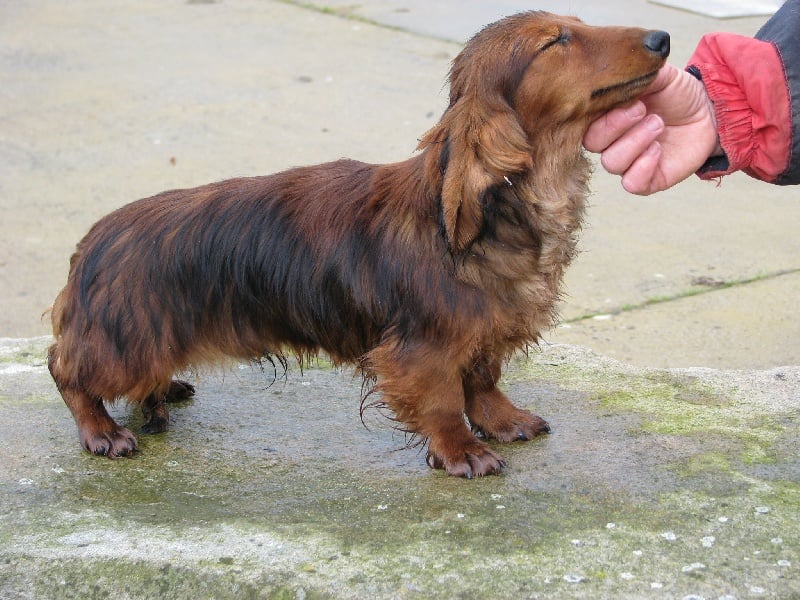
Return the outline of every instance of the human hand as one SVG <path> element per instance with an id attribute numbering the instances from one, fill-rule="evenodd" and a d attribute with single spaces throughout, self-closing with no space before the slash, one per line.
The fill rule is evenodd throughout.
<path id="1" fill-rule="evenodd" d="M 601 163 L 608 172 L 622 176 L 622 187 L 632 194 L 647 195 L 667 189 L 695 173 L 710 156 L 723 153 L 719 147 L 713 106 L 702 83 L 692 75 L 669 64 L 665 64 L 645 94 L 632 105 L 612 110 L 595 120 L 590 126 L 583 140 L 586 150 L 601 153 Z"/>

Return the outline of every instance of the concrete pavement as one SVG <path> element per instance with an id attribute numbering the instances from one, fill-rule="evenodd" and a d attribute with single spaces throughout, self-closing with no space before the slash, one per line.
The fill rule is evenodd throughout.
<path id="1" fill-rule="evenodd" d="M 800 367 L 754 372 L 643 369 L 626 366 L 576 346 L 554 345 L 507 368 L 503 385 L 514 402 L 548 418 L 554 433 L 530 442 L 494 446 L 510 463 L 503 474 L 471 481 L 447 477 L 426 467 L 423 452 L 405 448 L 405 441 L 380 414 L 367 410 L 364 428 L 357 415 L 361 381 L 329 368 L 291 369 L 284 381 L 253 367 L 195 377 L 197 399 L 171 407 L 171 431 L 158 435 L 140 435 L 140 452 L 133 458 L 114 461 L 80 452 L 71 418 L 55 392 L 42 360 L 46 338 L 0 345 L 0 598 L 477 598 L 695 599 L 797 598 L 800 594 L 800 464 L 797 459 Z M 142 425 L 142 415 L 119 405 L 112 415 L 134 431 Z"/>
<path id="2" fill-rule="evenodd" d="M 445 73 L 460 45 L 442 39 L 464 40 L 484 23 L 531 5 L 524 2 L 427 3 L 372 2 L 355 8 L 345 2 L 328 2 L 328 12 L 269 2 L 136 4 L 92 22 L 92 7 L 18 3 L 3 8 L 5 82 L 0 91 L 0 201 L 5 209 L 0 240 L 0 284 L 4 290 L 0 334 L 15 337 L 47 334 L 48 326 L 40 317 L 65 280 L 68 255 L 90 224 L 103 214 L 128 201 L 176 186 L 190 186 L 237 175 L 266 173 L 291 166 L 350 156 L 374 162 L 397 160 L 412 154 L 417 139 L 442 112 Z M 771 187 L 740 176 L 727 177 L 721 186 L 692 180 L 653 198 L 643 199 L 624 194 L 615 178 L 598 169 L 580 257 L 568 273 L 563 316 L 568 322 L 593 314 L 612 315 L 604 324 L 577 321 L 553 333 L 551 340 L 588 345 L 605 354 L 646 366 L 762 367 L 798 363 L 792 277 L 800 247 L 794 225 L 800 216 L 796 189 Z M 673 61 L 682 65 L 703 32 L 720 28 L 750 34 L 764 21 L 763 17 L 719 21 L 641 1 L 633 3 L 570 2 L 570 9 L 590 23 L 636 24 L 673 31 Z M 727 312 L 712 307 L 720 296 L 709 294 L 693 300 L 691 328 L 682 319 L 659 321 L 649 308 L 634 308 L 655 298 L 675 298 L 669 307 L 684 312 L 685 296 L 699 289 L 692 281 L 736 282 L 769 277 L 773 304 L 768 312 L 747 300 L 748 292 L 725 291 Z M 724 353 L 714 342 L 719 326 L 727 332 Z M 536 7 L 563 11 L 560 2 L 541 2 Z M 643 318 L 652 328 L 637 328 L 628 321 Z M 751 339 L 769 340 L 754 351 Z M 418 36 L 386 27 L 404 27 Z"/>
<path id="3" fill-rule="evenodd" d="M 718 185 L 691 180 L 650 199 L 628 196 L 615 178 L 597 170 L 579 258 L 568 272 L 563 325 L 549 336 L 550 345 L 512 368 L 507 381 L 512 398 L 551 421 L 555 433 L 542 440 L 499 449 L 512 464 L 505 476 L 465 483 L 426 470 L 423 459 L 376 418 L 367 432 L 358 421 L 358 382 L 330 369 L 292 370 L 286 382 L 269 387 L 260 371 L 200 377 L 198 400 L 173 411 L 173 431 L 142 439 L 143 451 L 132 460 L 111 462 L 86 456 L 78 448 L 73 425 L 42 364 L 48 329 L 40 317 L 64 282 L 73 245 L 97 218 L 126 202 L 158 191 L 348 156 L 378 163 L 406 158 L 444 108 L 444 77 L 460 43 L 484 23 L 529 7 L 573 13 L 594 24 L 634 24 L 672 31 L 673 61 L 682 65 L 703 32 L 723 29 L 751 35 L 764 17 L 719 21 L 645 2 L 477 2 L 375 1 L 356 6 L 335 0 L 317 6 L 262 0 L 142 2 L 3 3 L 0 15 L 0 298 L 0 426 L 0 597 L 461 597 L 798 597 L 798 403 L 800 388 L 796 339 L 800 200 L 795 188 L 777 188 L 734 175 Z M 139 416 L 119 406 L 117 416 L 135 427 Z"/>

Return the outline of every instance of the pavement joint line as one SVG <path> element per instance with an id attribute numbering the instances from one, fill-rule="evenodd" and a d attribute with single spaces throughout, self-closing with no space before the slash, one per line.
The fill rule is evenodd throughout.
<path id="1" fill-rule="evenodd" d="M 800 273 L 800 268 L 790 268 L 739 279 L 724 281 L 709 285 L 697 285 L 690 289 L 670 295 L 652 297 L 638 303 L 626 304 L 616 309 L 586 313 L 572 318 L 561 320 L 558 324 L 571 324 L 605 315 L 617 315 L 641 310 L 651 306 L 675 301 L 759 282 L 771 280 L 785 276 Z"/>

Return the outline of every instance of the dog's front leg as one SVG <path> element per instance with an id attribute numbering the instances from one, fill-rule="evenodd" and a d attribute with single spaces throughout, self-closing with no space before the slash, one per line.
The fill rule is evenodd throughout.
<path id="1" fill-rule="evenodd" d="M 378 377 L 378 388 L 384 401 L 409 432 L 423 437 L 428 443 L 427 461 L 430 467 L 446 470 L 447 474 L 469 478 L 501 472 L 505 462 L 484 442 L 476 438 L 467 425 L 464 415 L 465 401 L 461 366 L 453 361 L 451 353 L 428 345 L 420 345 L 412 349 L 407 345 L 401 348 L 393 344 L 384 344 L 368 354 L 369 367 Z"/>
<path id="2" fill-rule="evenodd" d="M 475 360 L 473 367 L 464 376 L 463 380 L 465 396 L 465 411 L 473 430 L 501 442 L 529 440 L 538 435 L 549 432 L 550 428 L 546 421 L 526 410 L 516 407 L 496 385 L 501 375 L 500 361 L 481 355 Z"/>

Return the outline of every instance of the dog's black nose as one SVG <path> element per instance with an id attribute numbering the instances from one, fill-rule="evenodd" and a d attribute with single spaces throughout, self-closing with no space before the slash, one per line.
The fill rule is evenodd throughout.
<path id="1" fill-rule="evenodd" d="M 664 31 L 651 31 L 646 36 L 644 40 L 644 47 L 651 52 L 665 59 L 669 55 L 670 49 L 670 37 L 668 33 Z"/>

